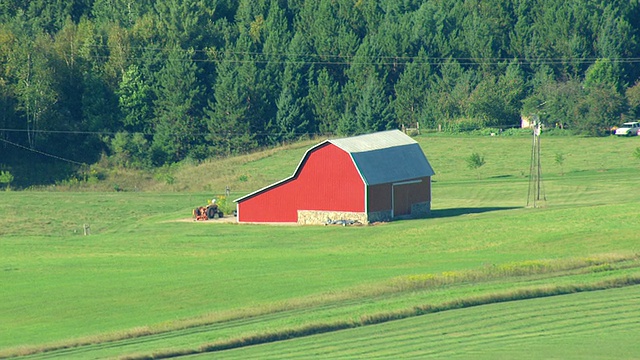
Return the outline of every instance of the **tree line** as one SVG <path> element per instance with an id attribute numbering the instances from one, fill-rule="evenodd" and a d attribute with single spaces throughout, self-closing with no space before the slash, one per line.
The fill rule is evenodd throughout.
<path id="1" fill-rule="evenodd" d="M 7 168 L 27 158 L 92 163 L 105 153 L 121 166 L 148 167 L 238 153 L 315 134 L 350 135 L 419 124 L 424 128 L 441 128 L 452 131 L 484 127 L 506 128 L 519 125 L 521 116 L 537 115 L 547 124 L 557 124 L 582 134 L 602 135 L 612 126 L 640 115 L 640 22 L 639 0 L 175 0 L 2 0 L 0 10 L 0 167 Z"/>

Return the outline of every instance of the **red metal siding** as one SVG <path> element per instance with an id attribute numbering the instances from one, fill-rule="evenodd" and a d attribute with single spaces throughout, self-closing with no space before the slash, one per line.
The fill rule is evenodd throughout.
<path id="1" fill-rule="evenodd" d="M 239 222 L 297 222 L 297 210 L 324 210 L 337 211 L 364 212 L 364 184 L 348 153 L 331 144 L 327 143 L 310 152 L 298 170 L 297 176 L 291 180 L 275 186 L 239 202 L 238 207 Z"/>

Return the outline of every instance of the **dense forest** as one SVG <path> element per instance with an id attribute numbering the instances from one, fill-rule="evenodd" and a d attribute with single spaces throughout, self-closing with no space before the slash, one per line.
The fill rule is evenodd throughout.
<path id="1" fill-rule="evenodd" d="M 640 116 L 640 4 L 636 0 L 127 0 L 1 0 L 0 9 L 0 170 L 10 171 L 26 164 L 43 167 L 49 162 L 64 162 L 72 168 L 106 156 L 119 166 L 143 168 L 233 154 L 318 134 L 348 135 L 408 126 L 456 131 L 477 128 L 505 128 L 519 125 L 521 116 L 538 115 L 546 124 L 558 124 L 581 134 L 602 135 L 611 126 Z"/>

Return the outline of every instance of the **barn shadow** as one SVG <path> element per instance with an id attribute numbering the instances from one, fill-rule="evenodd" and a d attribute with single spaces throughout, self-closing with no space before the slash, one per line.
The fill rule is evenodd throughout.
<path id="1" fill-rule="evenodd" d="M 477 208 L 458 208 L 442 209 L 432 210 L 428 218 L 442 218 L 453 217 L 471 214 L 477 214 L 489 212 L 508 210 L 518 209 L 522 207 L 479 207 Z"/>

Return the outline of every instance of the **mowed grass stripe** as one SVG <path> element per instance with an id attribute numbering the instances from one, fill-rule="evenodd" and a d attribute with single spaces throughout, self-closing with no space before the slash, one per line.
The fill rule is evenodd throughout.
<path id="1" fill-rule="evenodd" d="M 589 320 L 585 320 L 584 313 L 590 314 L 589 319 L 597 320 L 591 314 L 593 309 L 585 308 L 575 309 L 576 305 L 572 304 L 562 310 L 558 311 L 555 306 L 539 307 L 534 305 L 538 299 L 519 302 L 500 304 L 494 304 L 481 307 L 480 311 L 474 311 L 481 316 L 469 316 L 466 323 L 457 323 L 452 326 L 444 326 L 438 329 L 433 329 L 432 333 L 446 335 L 451 338 L 439 342 L 430 348 L 434 352 L 443 352 L 452 345 L 459 342 L 459 337 L 467 337 L 473 329 L 483 329 L 483 333 L 475 335 L 472 339 L 465 340 L 465 346 L 474 347 L 498 340 L 519 342 L 523 338 L 528 338 L 543 333 L 547 335 L 555 333 L 568 333 L 585 325 L 593 323 Z M 521 316 L 523 305 L 528 309 L 534 309 L 525 316 Z M 599 303 L 599 307 L 606 307 L 610 299 L 605 299 Z M 487 314 L 497 314 L 489 321 L 484 320 Z M 636 308 L 632 310 L 637 313 L 640 309 Z M 505 307 L 515 311 L 505 311 Z M 395 339 L 396 343 L 403 339 Z M 615 321 L 619 319 L 611 319 Z"/>
<path id="2" fill-rule="evenodd" d="M 356 298 L 305 307 L 297 307 L 293 309 L 277 310 L 271 313 L 258 314 L 214 323 L 146 335 L 142 334 L 136 337 L 81 345 L 74 347 L 53 350 L 20 357 L 26 359 L 75 358 L 84 358 L 89 354 L 93 356 L 102 353 L 109 353 L 109 349 L 117 349 L 118 353 L 134 352 L 150 348 L 163 348 L 188 344 L 200 344 L 226 338 L 238 333 L 237 329 L 247 329 L 254 325 L 273 323 L 292 318 L 301 318 L 308 314 L 330 311 L 334 309 L 338 309 L 338 315 L 348 315 L 348 310 L 340 310 L 375 300 L 365 300 Z"/>
<path id="3" fill-rule="evenodd" d="M 477 306 L 494 302 L 511 301 L 527 298 L 556 295 L 578 291 L 590 291 L 619 286 L 626 286 L 640 283 L 640 277 L 626 277 L 609 278 L 598 282 L 578 283 L 556 287 L 547 285 L 527 288 L 505 292 L 490 292 L 475 297 L 458 299 L 433 306 L 426 306 L 419 309 L 409 309 L 392 311 L 372 316 L 368 316 L 354 322 L 332 322 L 328 319 L 321 323 L 311 323 L 305 327 L 282 327 L 281 331 L 250 335 L 236 339 L 202 346 L 198 349 L 193 348 L 189 349 L 185 348 L 155 352 L 151 354 L 141 354 L 130 357 L 134 359 L 165 358 L 204 352 L 216 352 L 231 348 L 251 346 L 262 343 L 276 342 L 296 337 L 303 337 L 329 331 L 336 331 L 354 327 L 362 326 L 415 316 L 427 312 L 445 311 L 457 308 Z"/>
<path id="4" fill-rule="evenodd" d="M 273 332 L 280 328 L 289 328 L 295 324 L 316 323 L 324 317 L 327 321 L 352 318 L 352 314 L 375 314 L 370 318 L 376 323 L 375 308 L 368 310 L 362 307 L 368 304 L 375 304 L 386 299 L 388 305 L 397 310 L 406 307 L 397 294 L 385 294 L 375 297 L 340 300 L 325 304 L 321 303 L 305 307 L 303 302 L 300 308 L 273 313 L 259 314 L 249 318 L 232 319 L 228 321 L 145 336 L 141 333 L 139 338 L 127 338 L 116 341 L 107 341 L 96 344 L 90 344 L 67 349 L 60 349 L 26 357 L 31 359 L 58 358 L 84 358 L 89 354 L 94 357 L 145 352 L 145 349 L 160 349 L 194 347 L 224 339 L 231 339 L 251 332 L 252 325 L 260 324 L 259 328 L 253 327 L 253 332 Z M 558 275 L 554 272 L 541 275 L 511 278 L 512 286 L 543 285 L 553 278 L 562 275 L 565 281 L 577 280 L 586 281 L 605 280 L 614 276 L 620 276 L 624 274 L 633 274 L 637 265 L 637 261 L 623 261 L 619 263 L 621 270 L 602 272 L 595 274 L 583 273 L 593 267 L 587 266 L 572 277 L 567 273 L 561 271 Z M 469 290 L 463 275 L 458 294 L 450 292 L 456 287 L 446 287 L 424 292 L 429 297 L 435 295 L 432 301 L 438 298 L 438 292 L 450 293 L 448 296 L 458 296 Z M 488 284 L 479 286 L 477 291 L 481 289 L 486 294 L 503 291 L 505 285 L 495 286 L 496 279 L 488 278 Z M 624 259 L 624 257 L 608 255 L 603 259 Z M 515 264 L 507 267 L 513 270 L 518 270 Z M 624 268 L 628 265 L 633 265 L 630 270 Z M 554 268 L 553 263 L 549 263 L 549 268 Z M 370 321 L 364 318 L 355 321 Z M 555 264 L 561 268 L 563 264 Z M 418 298 L 411 301 L 420 301 Z"/>
<path id="5" fill-rule="evenodd" d="M 569 328 L 562 326 L 558 326 L 554 320 L 539 321 L 545 319 L 563 314 L 563 312 L 557 313 L 548 313 L 541 309 L 539 315 L 531 322 L 531 326 L 517 326 L 527 324 L 529 317 L 514 317 L 499 311 L 502 320 L 494 320 L 492 324 L 488 324 L 473 317 L 468 317 L 466 323 L 444 324 L 438 328 L 433 328 L 429 323 L 429 331 L 435 334 L 447 335 L 451 341 L 442 341 L 428 347 L 431 352 L 436 353 L 444 351 L 462 338 L 469 335 L 469 329 L 482 329 L 492 335 L 478 336 L 465 342 L 465 347 L 478 347 L 487 342 L 493 342 L 497 339 L 504 342 L 521 342 L 523 338 L 538 336 L 542 333 L 550 335 L 565 333 L 593 321 L 601 325 L 600 318 L 589 316 L 589 320 L 577 321 Z M 375 353 L 375 357 L 390 358 L 416 350 L 424 349 L 424 329 L 414 327 L 410 321 L 405 325 L 392 330 L 387 329 L 368 337 L 366 342 L 358 341 L 331 342 L 331 348 L 342 348 L 346 347 L 350 349 L 349 356 L 373 357 L 370 346 L 370 342 L 375 342 L 377 346 L 384 349 Z M 308 346 L 295 352 L 288 348 L 287 357 L 304 357 L 310 354 L 328 350 L 323 343 Z M 582 310 L 581 316 L 567 317 L 564 321 L 572 322 L 584 318 Z M 636 307 L 624 313 L 631 315 L 640 313 L 640 308 Z M 621 327 L 620 319 L 609 319 L 610 323 Z M 402 345 L 402 354 L 396 353 L 398 345 Z M 630 325 L 637 324 L 637 321 L 629 320 Z M 505 322 L 510 323 L 511 327 L 504 327 Z M 582 331 L 574 331 L 575 335 Z M 541 318 L 540 313 L 545 314 Z"/>
<path id="6" fill-rule="evenodd" d="M 194 358 L 239 359 L 257 358 L 266 359 L 289 359 L 305 357 L 328 358 L 343 358 L 444 357 L 467 357 L 472 353 L 474 358 L 495 358 L 494 354 L 500 353 L 502 347 L 506 347 L 527 358 L 527 349 L 530 345 L 541 346 L 550 339 L 561 339 L 568 345 L 586 335 L 613 340 L 620 334 L 640 331 L 640 285 L 630 287 L 509 302 L 443 312 L 366 327 L 246 348 L 201 355 Z M 627 349 L 606 349 L 613 355 L 640 349 L 640 345 L 636 342 L 624 344 Z M 491 326 L 486 322 L 486 318 L 491 318 Z M 557 351 L 555 344 L 549 351 Z M 518 315 L 526 312 L 525 318 Z M 520 347 L 522 355 L 517 352 Z"/>

